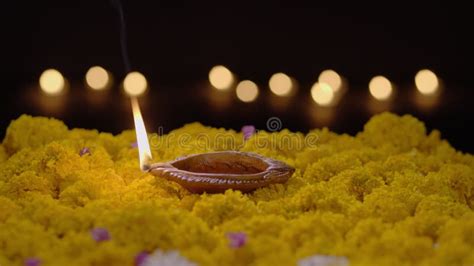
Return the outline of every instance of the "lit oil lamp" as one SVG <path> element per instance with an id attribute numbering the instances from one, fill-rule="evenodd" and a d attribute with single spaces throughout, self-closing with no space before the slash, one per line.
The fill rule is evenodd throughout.
<path id="1" fill-rule="evenodd" d="M 132 98 L 132 107 L 134 116 L 141 169 L 154 175 L 158 178 L 164 178 L 176 182 L 190 191 L 196 193 L 208 192 L 209 193 L 216 193 L 223 192 L 228 189 L 239 190 L 243 192 L 249 192 L 262 187 L 277 183 L 285 183 L 293 173 L 295 169 L 282 162 L 253 153 L 234 151 L 226 151 L 206 153 L 192 155 L 180 158 L 170 162 L 162 163 L 151 163 L 152 157 L 145 127 L 136 98 Z"/>
<path id="2" fill-rule="evenodd" d="M 197 154 L 184 157 L 168 163 L 155 163 L 150 165 L 148 171 L 154 175 L 159 176 L 178 183 L 192 192 L 199 193 L 205 192 L 216 193 L 223 192 L 228 189 L 239 190 L 243 192 L 248 192 L 275 183 L 285 183 L 295 170 L 282 162 L 271 159 L 254 153 L 250 153 L 234 151 L 222 151 L 209 153 Z"/>

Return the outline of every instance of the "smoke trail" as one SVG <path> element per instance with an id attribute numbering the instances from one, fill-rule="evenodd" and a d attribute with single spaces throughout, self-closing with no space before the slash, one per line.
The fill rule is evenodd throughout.
<path id="1" fill-rule="evenodd" d="M 152 159 L 147 133 L 143 120 L 141 113 L 137 97 L 130 97 L 133 115 L 134 117 L 134 122 L 139 152 L 139 156 L 140 168 L 144 171 L 146 171 L 148 166 L 148 161 Z M 119 17 L 120 33 L 120 37 L 122 57 L 126 73 L 125 74 L 130 73 L 131 69 L 127 50 L 126 33 L 126 27 L 124 15 L 122 6 L 120 0 L 110 0 L 113 7 L 117 10 Z"/>
<path id="2" fill-rule="evenodd" d="M 120 0 L 110 0 L 112 5 L 117 11 L 119 16 L 120 34 L 121 49 L 122 57 L 126 73 L 129 73 L 131 70 L 131 68 L 127 50 L 126 33 L 126 27 L 124 15 L 122 6 Z"/>

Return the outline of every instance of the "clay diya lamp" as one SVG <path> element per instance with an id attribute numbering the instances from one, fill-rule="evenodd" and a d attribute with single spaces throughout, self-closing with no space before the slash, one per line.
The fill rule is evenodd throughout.
<path id="1" fill-rule="evenodd" d="M 216 193 L 223 192 L 228 189 L 239 190 L 243 192 L 249 192 L 262 187 L 277 183 L 285 183 L 294 172 L 293 168 L 282 162 L 253 153 L 233 151 L 223 151 L 221 152 L 215 152 L 191 155 L 180 158 L 174 161 L 163 163 L 155 163 L 147 166 L 147 171 L 155 176 L 168 179 L 177 183 L 194 193 L 203 193 L 201 192 Z"/>

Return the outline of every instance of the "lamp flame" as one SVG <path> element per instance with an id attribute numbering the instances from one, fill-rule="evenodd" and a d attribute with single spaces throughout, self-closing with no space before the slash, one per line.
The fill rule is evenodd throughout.
<path id="1" fill-rule="evenodd" d="M 147 133 L 141 113 L 139 105 L 137 98 L 133 97 L 132 96 L 131 101 L 135 128 L 139 154 L 140 168 L 144 171 L 148 168 L 148 163 L 152 158 L 150 147 L 147 135 Z"/>

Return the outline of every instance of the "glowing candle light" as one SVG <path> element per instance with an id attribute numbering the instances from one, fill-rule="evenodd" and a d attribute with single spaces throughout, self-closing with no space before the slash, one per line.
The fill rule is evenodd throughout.
<path id="1" fill-rule="evenodd" d="M 370 93 L 375 99 L 380 100 L 385 100 L 389 99 L 393 91 L 392 85 L 390 81 L 386 78 L 382 76 L 377 76 L 373 78 L 372 79 L 369 84 L 369 89 Z"/>
<path id="2" fill-rule="evenodd" d="M 94 90 L 102 90 L 107 88 L 110 82 L 110 77 L 108 72 L 103 68 L 99 66 L 94 66 L 89 69 L 86 74 L 85 80 L 88 87 Z"/>
<path id="3" fill-rule="evenodd" d="M 244 102 L 251 102 L 255 100 L 257 98 L 258 94 L 258 86 L 253 82 L 249 80 L 245 80 L 240 82 L 237 86 L 236 90 L 236 94 L 239 99 Z"/>
<path id="4" fill-rule="evenodd" d="M 221 65 L 219 65 L 212 68 L 209 73 L 209 81 L 213 87 L 219 90 L 226 90 L 230 88 L 234 82 L 234 77 L 231 71 L 225 67 Z"/>
<path id="5" fill-rule="evenodd" d="M 286 96 L 290 94 L 293 88 L 293 83 L 291 78 L 287 75 L 283 73 L 276 73 L 270 78 L 269 83 L 270 90 L 276 95 L 281 96 Z"/>
<path id="6" fill-rule="evenodd" d="M 135 97 L 131 97 L 131 102 L 135 127 L 136 133 L 137 143 L 139 154 L 140 167 L 142 170 L 146 170 L 149 162 L 152 158 L 151 150 L 150 147 L 144 122 L 141 113 L 138 101 Z"/>
<path id="7" fill-rule="evenodd" d="M 39 81 L 40 87 L 43 92 L 50 95 L 58 95 L 64 90 L 66 82 L 64 78 L 60 72 L 58 70 L 54 69 L 46 69 L 41 75 Z"/>
<path id="8" fill-rule="evenodd" d="M 439 86 L 439 81 L 435 73 L 427 69 L 423 69 L 418 72 L 415 77 L 415 84 L 418 90 L 421 94 L 428 95 L 433 94 L 438 90 Z"/>
<path id="9" fill-rule="evenodd" d="M 317 82 L 312 86 L 311 91 L 311 95 L 314 101 L 319 105 L 324 106 L 330 106 L 334 98 L 334 92 L 333 90 L 328 84 L 324 83 L 319 83 Z"/>
<path id="10" fill-rule="evenodd" d="M 329 69 L 321 72 L 319 76 L 318 81 L 320 83 L 325 83 L 331 87 L 335 93 L 339 91 L 342 87 L 343 81 L 340 75 L 336 72 L 333 70 Z"/>
<path id="11" fill-rule="evenodd" d="M 124 91 L 130 96 L 137 96 L 141 95 L 147 90 L 148 84 L 146 79 L 142 73 L 134 71 L 136 72 L 130 72 L 125 78 L 123 84 Z"/>

